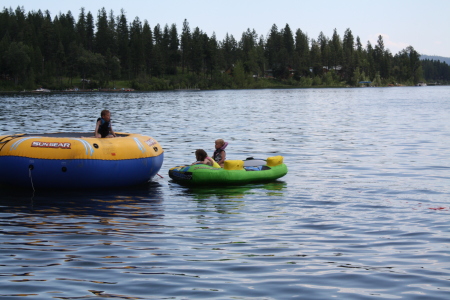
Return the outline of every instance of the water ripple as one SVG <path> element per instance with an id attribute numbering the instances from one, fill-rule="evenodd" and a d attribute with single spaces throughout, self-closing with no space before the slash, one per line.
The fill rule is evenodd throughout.
<path id="1" fill-rule="evenodd" d="M 145 133 L 159 140 L 165 151 L 165 161 L 158 178 L 143 187 L 106 191 L 20 191 L 0 188 L 0 299 L 69 299 L 267 299 L 301 298 L 306 299 L 447 299 L 450 294 L 448 282 L 450 274 L 449 184 L 450 164 L 447 155 L 450 151 L 450 118 L 449 87 L 411 88 L 260 90 L 177 92 L 57 94 L 0 94 L 0 131 L 2 135 L 24 132 L 93 131 L 96 119 L 103 108 L 111 109 L 115 131 Z M 170 167 L 193 162 L 195 149 L 204 147 L 211 155 L 216 138 L 225 138 L 230 144 L 226 151 L 228 159 L 263 158 L 276 154 L 283 155 L 290 172 L 277 182 L 233 187 L 181 187 L 166 176 Z M 198 113 L 206 107 L 215 108 L 211 114 Z"/>

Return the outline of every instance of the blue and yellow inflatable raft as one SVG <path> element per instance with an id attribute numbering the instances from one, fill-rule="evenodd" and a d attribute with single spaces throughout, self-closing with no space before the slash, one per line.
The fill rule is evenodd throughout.
<path id="1" fill-rule="evenodd" d="M 172 180 L 180 184 L 193 185 L 233 185 L 260 182 L 266 182 L 275 180 L 287 174 L 287 167 L 283 162 L 283 156 L 268 157 L 267 160 L 259 159 L 235 160 L 227 160 L 224 164 L 224 168 L 215 168 L 207 165 L 201 164 L 174 167 L 169 170 L 169 175 Z"/>
<path id="2" fill-rule="evenodd" d="M 0 136 L 0 184 L 10 186 L 40 188 L 101 188 L 124 187 L 142 184 L 150 180 L 160 169 L 163 162 L 164 152 L 160 144 L 151 137 L 139 134 L 117 133 L 118 138 L 103 138 L 85 137 L 93 133 L 50 133 L 48 134 L 24 134 Z"/>

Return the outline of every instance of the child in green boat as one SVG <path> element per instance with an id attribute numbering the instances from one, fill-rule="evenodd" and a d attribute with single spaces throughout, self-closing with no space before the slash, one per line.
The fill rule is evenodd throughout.
<path id="1" fill-rule="evenodd" d="M 205 164 L 216 168 L 220 168 L 220 165 L 207 155 L 206 151 L 205 151 L 202 149 L 197 149 L 195 153 L 195 154 L 197 161 L 192 164 L 192 165 L 199 164 Z"/>
<path id="2" fill-rule="evenodd" d="M 227 146 L 229 144 L 222 139 L 217 139 L 215 142 L 215 150 L 213 155 L 213 159 L 222 167 L 224 166 L 224 163 L 226 159 L 226 154 L 225 149 Z"/>

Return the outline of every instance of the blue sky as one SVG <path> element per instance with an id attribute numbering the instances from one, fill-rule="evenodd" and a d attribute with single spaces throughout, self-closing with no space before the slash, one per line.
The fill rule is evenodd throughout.
<path id="1" fill-rule="evenodd" d="M 239 0 L 216 1 L 212 0 L 166 0 L 162 1 L 146 0 L 136 0 L 120 1 L 116 0 L 102 1 L 21 0 L 21 1 L 10 0 L 5 4 L 1 4 L 1 8 L 10 8 L 24 7 L 25 11 L 49 10 L 52 17 L 60 13 L 66 13 L 70 10 L 76 20 L 82 6 L 96 18 L 98 10 L 104 7 L 108 12 L 112 10 L 117 17 L 123 8 L 130 24 L 137 16 L 141 21 L 147 20 L 152 28 L 157 24 L 163 26 L 175 23 L 180 34 L 184 19 L 188 20 L 191 30 L 197 27 L 210 36 L 214 32 L 218 40 L 223 40 L 227 32 L 239 40 L 243 32 L 249 28 L 256 31 L 258 35 L 266 36 L 274 23 L 281 29 L 288 23 L 293 32 L 300 29 L 316 40 L 321 31 L 330 39 L 335 28 L 342 39 L 346 29 L 350 28 L 354 36 L 359 36 L 363 45 L 366 46 L 368 40 L 375 46 L 379 34 L 383 36 L 385 46 L 394 54 L 411 45 L 421 54 L 450 57 L 450 0 L 387 0 L 368 1 L 364 0 L 307 0 Z"/>

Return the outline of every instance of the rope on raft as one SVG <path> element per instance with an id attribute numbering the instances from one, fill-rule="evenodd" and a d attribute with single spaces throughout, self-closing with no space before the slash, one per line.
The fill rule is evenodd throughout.
<path id="1" fill-rule="evenodd" d="M 31 183 L 31 184 L 33 190 L 33 194 L 35 191 L 34 186 L 32 178 L 31 169 L 32 171 L 32 167 L 30 164 L 29 171 L 29 175 Z"/>

